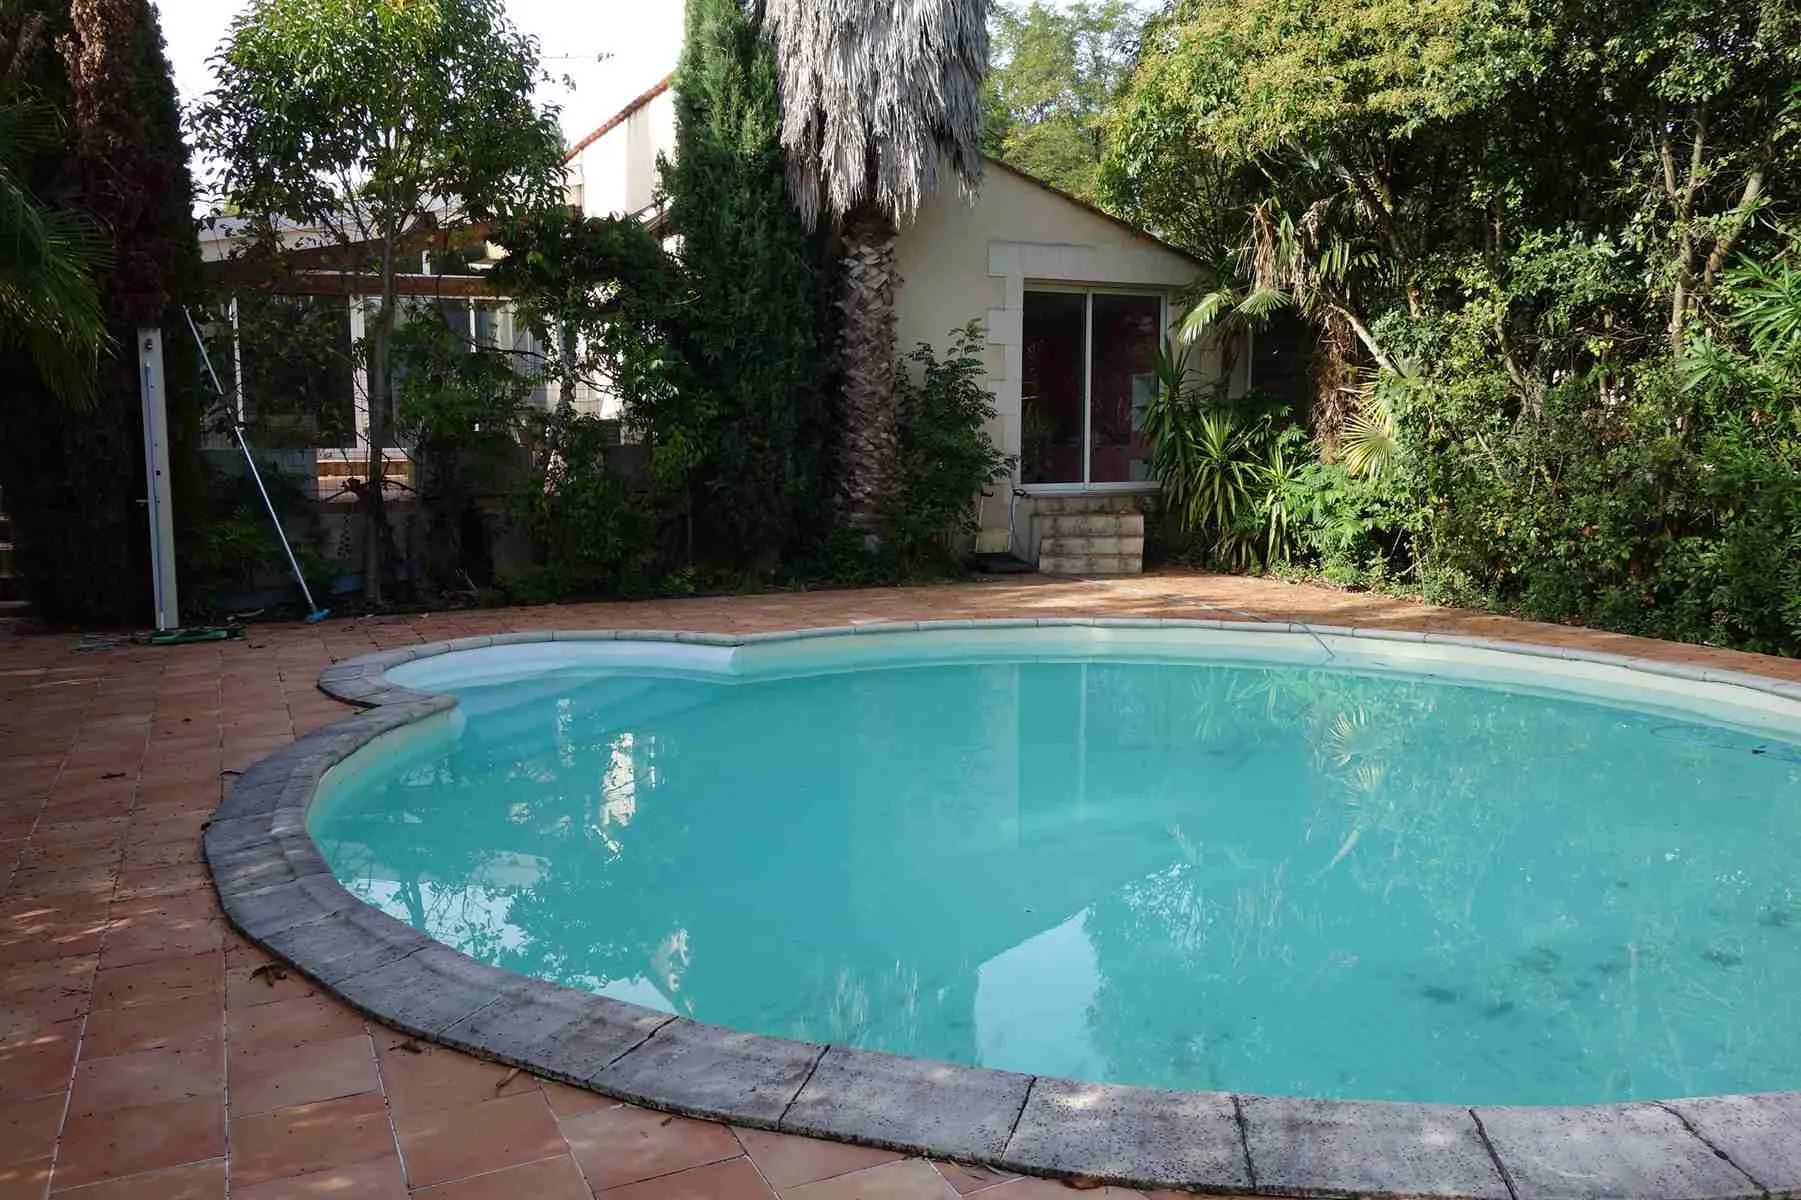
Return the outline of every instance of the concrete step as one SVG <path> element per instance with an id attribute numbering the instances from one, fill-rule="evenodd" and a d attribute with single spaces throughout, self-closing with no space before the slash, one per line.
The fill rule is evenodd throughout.
<path id="1" fill-rule="evenodd" d="M 1100 495 L 1096 496 L 1035 496 L 1032 501 L 1034 517 L 1041 519 L 1047 516 L 1090 514 L 1135 514 L 1140 512 L 1137 501 L 1131 496 L 1124 497 Z"/>
<path id="2" fill-rule="evenodd" d="M 1143 540 L 1141 536 L 1058 536 L 1042 538 L 1039 544 L 1040 557 L 1063 558 L 1102 555 L 1142 556 Z"/>
<path id="3" fill-rule="evenodd" d="M 1128 513 L 1093 513 L 1041 516 L 1034 516 L 1034 527 L 1043 538 L 1082 536 L 1142 537 L 1144 532 L 1144 515 L 1136 511 Z"/>
<path id="4" fill-rule="evenodd" d="M 1041 554 L 1038 565 L 1039 573 L 1051 575 L 1125 575 L 1142 573 L 1142 554 L 1104 554 L 1057 556 Z"/>

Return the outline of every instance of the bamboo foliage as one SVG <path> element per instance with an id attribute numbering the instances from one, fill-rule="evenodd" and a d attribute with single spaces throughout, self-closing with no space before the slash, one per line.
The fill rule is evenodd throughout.
<path id="1" fill-rule="evenodd" d="M 84 408 L 95 400 L 95 374 L 101 353 L 110 347 L 103 307 L 92 274 L 107 261 L 106 246 L 98 231 L 78 213 L 42 206 L 23 186 L 16 166 L 30 153 L 60 138 L 54 111 L 40 104 L 0 103 L 0 343 L 20 346 L 27 352 L 45 384 L 63 401 Z"/>
<path id="2" fill-rule="evenodd" d="M 905 223 L 938 185 L 941 159 L 946 158 L 967 189 L 980 180 L 981 89 L 989 55 L 988 0 L 763 0 L 763 29 L 776 55 L 782 103 L 782 142 L 788 156 L 789 185 L 797 207 L 810 230 L 823 215 L 834 223 L 868 201 L 897 223 Z"/>

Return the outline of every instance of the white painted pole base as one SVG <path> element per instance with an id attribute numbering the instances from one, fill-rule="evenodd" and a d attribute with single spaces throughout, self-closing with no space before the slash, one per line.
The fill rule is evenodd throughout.
<path id="1" fill-rule="evenodd" d="M 149 526 L 155 624 L 159 633 L 179 628 L 180 616 L 177 586 L 172 494 L 169 465 L 167 409 L 161 331 L 154 328 L 142 328 L 137 332 L 147 489 L 146 506 Z"/>

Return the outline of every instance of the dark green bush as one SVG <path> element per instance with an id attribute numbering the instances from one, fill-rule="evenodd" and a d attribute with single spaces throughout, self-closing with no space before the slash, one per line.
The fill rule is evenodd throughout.
<path id="1" fill-rule="evenodd" d="M 982 383 L 985 370 L 980 356 L 986 341 L 978 322 L 952 333 L 948 356 L 941 359 L 930 345 L 921 343 L 897 369 L 896 400 L 900 415 L 900 448 L 895 479 L 883 519 L 883 548 L 903 574 L 955 563 L 960 539 L 977 529 L 977 494 L 1010 473 L 1013 460 L 997 449 L 985 429 L 995 415 L 992 396 Z"/>
<path id="2" fill-rule="evenodd" d="M 582 596 L 642 592 L 648 585 L 654 559 L 655 524 L 649 512 L 635 502 L 607 467 L 607 449 L 616 440 L 604 421 L 565 410 L 547 419 L 540 448 L 541 483 L 523 499 L 523 515 L 534 542 L 534 567 L 498 581 L 502 591 L 514 600 L 532 603 Z"/>

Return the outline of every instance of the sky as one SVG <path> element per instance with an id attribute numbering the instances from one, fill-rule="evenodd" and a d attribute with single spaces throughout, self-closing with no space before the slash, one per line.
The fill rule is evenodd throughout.
<path id="1" fill-rule="evenodd" d="M 582 137 L 673 70 L 680 50 L 683 0 L 505 0 L 512 23 L 540 41 L 544 67 L 553 77 L 569 77 L 573 88 L 559 83 L 542 91 L 540 99 L 560 106 L 565 136 L 572 141 Z M 212 77 L 208 61 L 222 41 L 232 18 L 246 6 L 243 0 L 156 0 L 178 92 L 189 106 L 211 89 Z"/>

